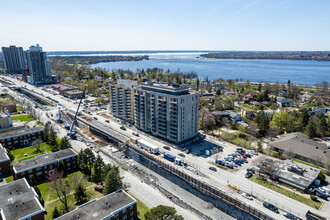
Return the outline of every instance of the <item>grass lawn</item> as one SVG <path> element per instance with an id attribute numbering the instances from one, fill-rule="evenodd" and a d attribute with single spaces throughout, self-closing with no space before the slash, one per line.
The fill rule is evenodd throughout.
<path id="1" fill-rule="evenodd" d="M 7 176 L 9 177 L 5 177 L 6 182 L 8 183 L 14 181 L 13 178 L 13 176 Z"/>
<path id="2" fill-rule="evenodd" d="M 30 115 L 25 114 L 23 115 L 14 115 L 12 116 L 12 120 L 20 120 L 22 122 L 24 121 L 29 122 L 37 119 L 35 119 L 35 118 Z"/>
<path id="3" fill-rule="evenodd" d="M 24 160 L 35 158 L 33 157 L 41 155 L 43 154 L 52 152 L 51 151 L 51 148 L 46 142 L 42 143 L 40 148 L 41 150 L 41 154 L 40 152 L 36 153 L 36 150 L 34 146 L 31 146 L 23 148 L 19 148 L 11 151 L 11 152 L 15 159 L 15 162 L 25 161 Z M 27 156 L 24 155 L 26 154 Z"/>
<path id="4" fill-rule="evenodd" d="M 17 108 L 17 111 L 24 111 L 24 108 L 20 106 L 15 107 Z"/>
<path id="5" fill-rule="evenodd" d="M 56 192 L 51 186 L 51 182 L 45 182 L 43 183 L 38 185 L 38 187 L 45 202 L 46 203 L 53 200 L 58 198 Z M 67 181 L 69 183 L 73 181 L 74 182 L 83 178 L 84 175 L 79 171 L 78 171 L 68 175 L 65 179 L 65 181 Z M 88 180 L 83 180 L 85 183 L 86 187 L 95 184 L 91 182 L 86 181 Z M 75 189 L 72 189 L 72 193 L 74 190 Z"/>
<path id="6" fill-rule="evenodd" d="M 265 180 L 261 177 L 258 175 L 254 175 L 254 176 L 250 178 L 250 180 L 263 186 L 273 190 L 286 196 L 290 198 L 294 199 L 298 201 L 314 208 L 315 208 L 316 205 L 319 208 L 322 204 L 323 202 L 320 201 L 316 202 L 310 199 L 308 195 L 308 198 L 305 197 L 294 193 L 286 189 L 273 184 Z"/>
<path id="7" fill-rule="evenodd" d="M 145 220 L 145 219 L 144 215 L 150 210 L 148 206 L 147 206 L 134 196 L 130 193 L 129 194 L 139 202 L 137 202 L 137 206 L 138 218 L 141 220 Z"/>
<path id="8" fill-rule="evenodd" d="M 45 126 L 39 121 L 36 122 L 36 123 L 41 126 Z"/>

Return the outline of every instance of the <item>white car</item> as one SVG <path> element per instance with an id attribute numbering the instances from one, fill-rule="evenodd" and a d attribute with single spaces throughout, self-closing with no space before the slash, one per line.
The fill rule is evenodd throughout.
<path id="1" fill-rule="evenodd" d="M 242 196 L 247 199 L 252 200 L 253 200 L 252 196 L 250 194 L 246 193 L 242 193 Z"/>

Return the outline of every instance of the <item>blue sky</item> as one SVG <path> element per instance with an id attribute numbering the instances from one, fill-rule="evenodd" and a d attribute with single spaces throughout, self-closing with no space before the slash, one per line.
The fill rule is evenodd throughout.
<path id="1" fill-rule="evenodd" d="M 16 45 L 26 47 L 38 43 L 47 51 L 71 50 L 330 50 L 330 0 L 225 0 L 204 0 L 200 1 L 186 0 L 167 1 L 151 0 L 121 1 L 103 0 L 42 0 L 19 1 L 13 0 L 0 0 L 0 24 L 1 28 L 0 37 L 1 46 Z"/>

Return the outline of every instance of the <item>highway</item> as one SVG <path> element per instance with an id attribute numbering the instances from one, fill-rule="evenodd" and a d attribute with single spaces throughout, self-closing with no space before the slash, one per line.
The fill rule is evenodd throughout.
<path id="1" fill-rule="evenodd" d="M 299 202 L 290 198 L 253 182 L 245 178 L 240 172 L 234 173 L 217 168 L 217 173 L 208 169 L 211 165 L 213 158 L 205 158 L 200 156 L 196 156 L 192 154 L 186 154 L 184 160 L 190 165 L 194 167 L 204 175 L 198 176 L 192 172 L 190 173 L 210 184 L 215 186 L 249 204 L 261 210 L 265 213 L 277 219 L 286 219 L 283 215 L 283 210 L 290 212 L 305 220 L 305 215 L 308 210 L 326 217 L 330 217 L 329 201 L 325 201 L 325 204 L 320 211 Z M 88 117 L 95 117 L 99 118 L 90 122 L 101 129 L 107 129 L 115 134 L 119 134 L 125 138 L 136 137 L 131 133 L 137 130 L 133 127 L 131 128 L 126 126 L 126 131 L 120 129 L 122 123 L 118 123 L 115 118 L 111 118 L 110 123 L 104 122 L 107 119 L 93 112 L 93 115 Z M 43 93 L 47 96 L 49 96 L 58 101 L 64 107 L 68 109 L 72 107 L 77 107 L 77 104 L 75 104 L 71 101 L 58 95 L 53 95 L 34 86 L 24 83 L 23 84 L 31 91 L 35 91 Z M 173 146 L 170 144 L 138 131 L 140 138 L 159 146 L 162 154 L 166 151 L 161 147 L 165 145 Z M 228 187 L 228 184 L 233 185 L 246 192 L 251 193 L 252 191 L 253 196 L 257 198 L 251 201 L 244 198 L 234 190 Z M 276 214 L 267 209 L 262 206 L 262 201 L 270 202 L 281 209 L 281 214 Z M 207 139 L 224 147 L 230 149 L 235 149 L 237 146 L 224 142 L 219 142 L 208 136 Z M 177 156 L 181 151 L 171 147 L 170 154 Z M 9 78 L 9 79 L 19 85 L 15 79 Z"/>

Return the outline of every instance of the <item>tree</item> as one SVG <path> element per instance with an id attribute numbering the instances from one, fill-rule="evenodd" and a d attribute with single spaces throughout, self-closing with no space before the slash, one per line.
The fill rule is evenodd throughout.
<path id="1" fill-rule="evenodd" d="M 33 187 L 38 196 L 38 199 L 42 206 L 44 206 L 44 200 L 41 193 L 40 192 L 39 188 L 36 186 Z"/>
<path id="2" fill-rule="evenodd" d="M 199 91 L 200 86 L 200 82 L 199 78 L 197 78 L 196 83 L 196 91 Z"/>
<path id="3" fill-rule="evenodd" d="M 89 176 L 91 173 L 92 167 L 95 160 L 95 156 L 91 149 L 87 148 L 84 150 L 85 158 L 85 163 L 86 163 L 89 170 Z"/>
<path id="4" fill-rule="evenodd" d="M 272 126 L 278 129 L 278 131 L 282 133 L 286 131 L 287 131 L 289 124 L 289 114 L 287 112 L 283 111 L 276 113 L 273 118 L 271 122 L 271 126 Z"/>
<path id="5" fill-rule="evenodd" d="M 45 127 L 44 125 L 43 139 L 44 141 L 48 143 L 48 138 L 51 125 L 48 123 L 46 123 Z"/>
<path id="6" fill-rule="evenodd" d="M 105 196 L 106 195 L 107 195 L 121 188 L 122 188 L 122 178 L 120 175 L 119 167 L 113 165 L 109 171 L 106 175 L 103 192 Z"/>
<path id="7" fill-rule="evenodd" d="M 259 131 L 258 131 L 261 136 L 264 136 L 267 132 L 267 131 L 269 128 L 269 120 L 265 112 L 263 111 L 259 111 L 256 116 L 256 122 L 258 126 Z"/>
<path id="8" fill-rule="evenodd" d="M 84 174 L 89 175 L 89 170 L 88 168 L 86 156 L 83 150 L 81 150 L 78 155 L 78 164 L 80 169 Z"/>
<path id="9" fill-rule="evenodd" d="M 156 220 L 154 219 L 161 220 L 183 220 L 183 218 L 181 215 L 177 215 L 176 212 L 177 212 L 175 208 L 173 207 L 161 205 L 158 206 L 154 208 L 153 208 L 145 214 L 145 219 L 148 220 Z"/>
<path id="10" fill-rule="evenodd" d="M 316 136 L 316 131 L 317 127 L 316 129 L 314 122 L 313 121 L 314 116 L 313 118 L 310 118 L 310 119 L 307 126 L 305 130 L 305 134 L 311 138 Z"/>
<path id="11" fill-rule="evenodd" d="M 65 137 L 62 138 L 60 144 L 59 148 L 62 150 L 64 149 L 71 148 L 72 147 L 70 142 L 69 138 L 65 136 Z"/>
<path id="12" fill-rule="evenodd" d="M 63 204 L 66 211 L 69 212 L 68 202 L 71 189 L 70 185 L 68 182 L 67 183 L 63 177 L 64 173 L 63 171 L 59 171 L 55 170 L 49 177 L 49 179 L 51 182 L 51 186 L 54 190 L 55 191 L 57 196 L 58 196 L 59 201 Z"/>
<path id="13" fill-rule="evenodd" d="M 58 207 L 55 207 L 53 212 L 52 215 L 52 219 L 55 219 L 60 216 L 60 214 L 57 208 Z"/>
<path id="14" fill-rule="evenodd" d="M 31 145 L 35 147 L 33 148 L 35 148 L 37 153 L 40 152 L 41 152 L 41 146 L 42 140 L 38 139 L 37 139 L 33 141 Z"/>
<path id="15" fill-rule="evenodd" d="M 50 127 L 50 129 L 48 135 L 48 143 L 51 147 L 52 145 L 52 150 L 54 151 L 58 150 L 57 147 L 56 134 L 53 128 L 54 127 Z"/>
<path id="16" fill-rule="evenodd" d="M 103 160 L 100 155 L 98 155 L 93 165 L 91 173 L 91 178 L 93 182 L 98 183 L 96 184 L 102 183 L 102 175 L 104 168 L 104 164 Z"/>
<path id="17" fill-rule="evenodd" d="M 86 189 L 82 183 L 78 183 L 75 188 L 75 191 L 74 196 L 77 204 L 82 204 L 86 202 L 87 194 Z"/>
<path id="18" fill-rule="evenodd" d="M 11 150 L 8 149 L 7 154 L 11 162 L 12 161 L 15 159 L 11 151 Z"/>
<path id="19" fill-rule="evenodd" d="M 37 184 L 37 182 L 35 176 L 33 175 L 30 181 L 31 185 L 32 186 L 36 186 Z"/>
<path id="20" fill-rule="evenodd" d="M 65 174 L 65 165 L 63 161 L 62 160 L 58 162 L 57 166 L 57 170 L 59 171 L 63 171 Z"/>

